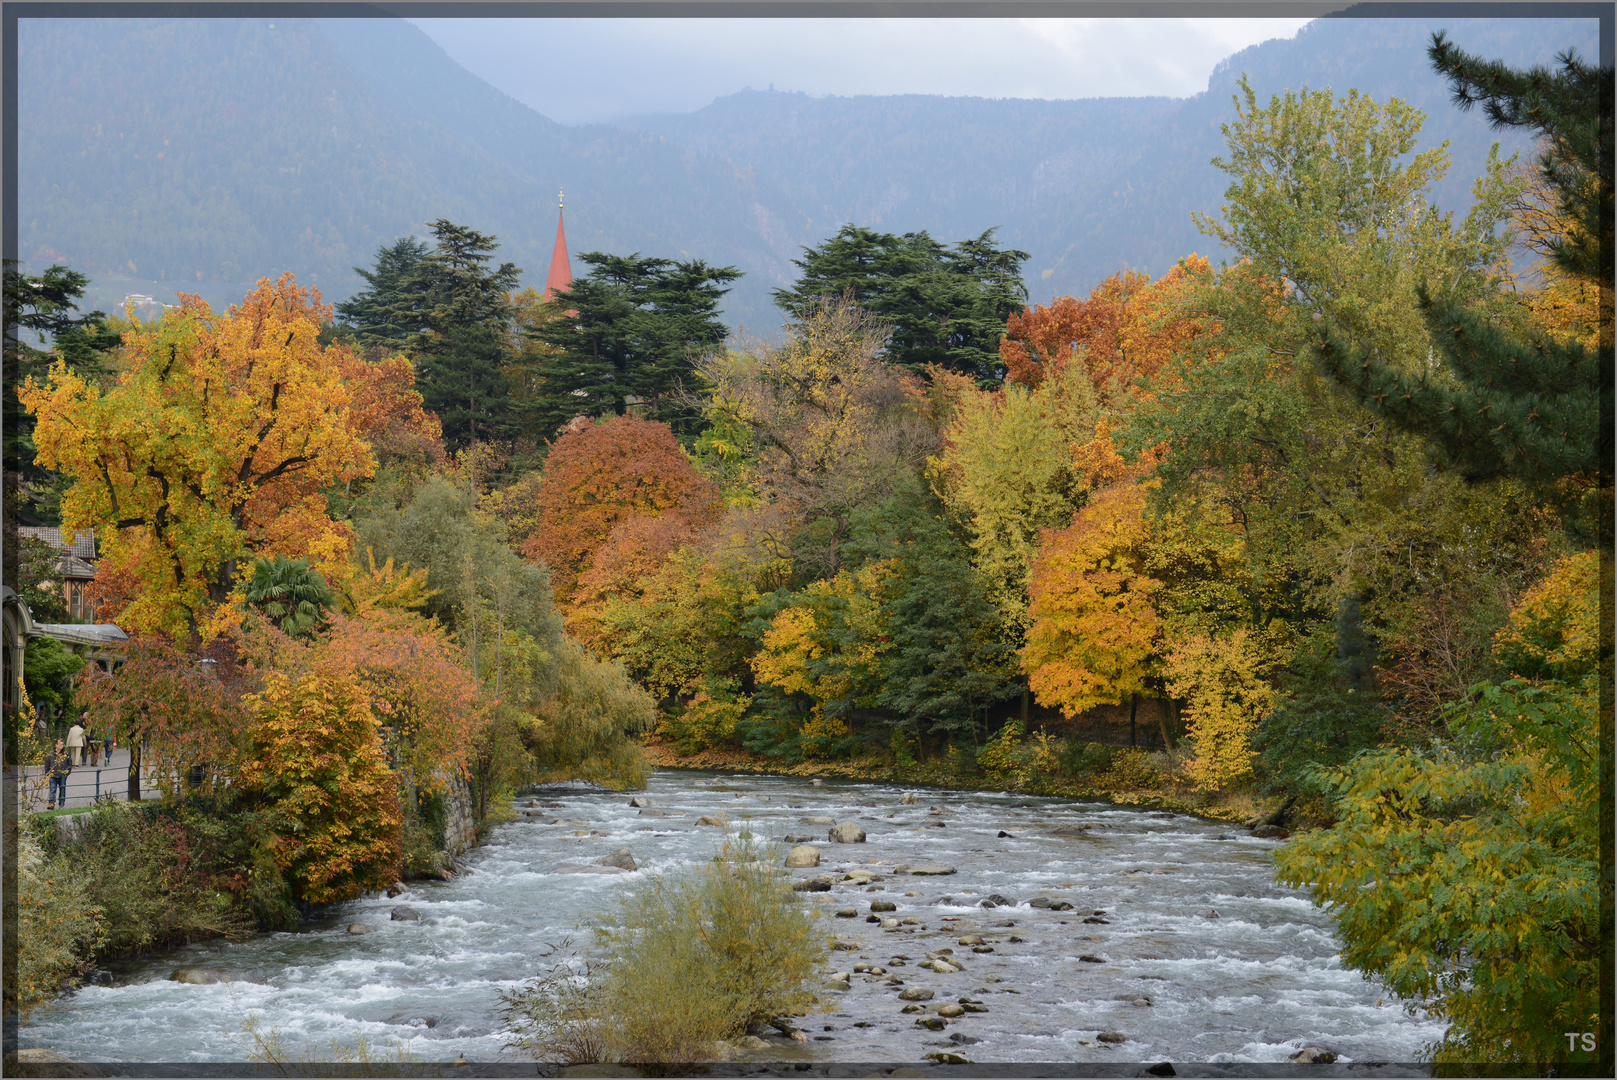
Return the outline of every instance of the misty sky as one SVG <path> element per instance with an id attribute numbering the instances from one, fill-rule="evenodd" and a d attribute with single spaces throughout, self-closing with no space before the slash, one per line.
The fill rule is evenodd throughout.
<path id="1" fill-rule="evenodd" d="M 549 118 L 567 124 L 609 121 L 647 113 L 687 113 L 747 87 L 839 95 L 922 93 L 991 97 L 1068 98 L 1165 95 L 1184 98 L 1205 90 L 1208 77 L 1217 62 L 1264 39 L 1292 37 L 1308 18 L 1245 19 L 411 19 L 466 69 Z"/>

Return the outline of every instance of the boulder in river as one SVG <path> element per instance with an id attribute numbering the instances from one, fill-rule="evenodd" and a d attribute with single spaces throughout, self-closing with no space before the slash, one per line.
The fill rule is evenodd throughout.
<path id="1" fill-rule="evenodd" d="M 896 911 L 896 904 L 891 901 L 881 900 L 871 901 L 870 908 L 871 912 L 887 912 Z"/>
<path id="2" fill-rule="evenodd" d="M 638 816 L 654 817 L 664 817 L 673 816 L 670 812 L 662 809 L 653 807 L 654 808 L 641 809 Z"/>
<path id="3" fill-rule="evenodd" d="M 820 786 L 824 786 L 824 781 L 819 778 L 813 778 L 810 782 L 811 786 L 819 787 Z"/>
<path id="4" fill-rule="evenodd" d="M 605 867 L 611 867 L 632 872 L 638 869 L 629 848 L 621 848 L 596 861 L 595 865 Z"/>
<path id="5" fill-rule="evenodd" d="M 355 922 L 348 925 L 346 932 L 352 935 L 363 935 L 371 932 L 371 928 L 367 924 Z"/>
<path id="6" fill-rule="evenodd" d="M 911 864 L 905 867 L 905 871 L 912 875 L 919 876 L 944 876 L 956 873 L 956 868 L 940 864 L 920 863 L 922 864 Z"/>
<path id="7" fill-rule="evenodd" d="M 1277 825 L 1269 824 L 1263 824 L 1252 830 L 1251 835 L 1256 838 L 1288 839 L 1290 834 L 1287 830 Z"/>
<path id="8" fill-rule="evenodd" d="M 902 1000 L 913 1002 L 926 1001 L 933 998 L 934 993 L 933 989 L 922 987 L 908 987 L 899 993 L 898 997 Z"/>
<path id="9" fill-rule="evenodd" d="M 906 793 L 899 799 L 899 803 L 903 805 L 915 805 L 918 801 L 915 793 Z"/>
<path id="10" fill-rule="evenodd" d="M 963 1006 L 956 1004 L 945 1004 L 937 1009 L 937 1015 L 948 1018 L 956 1018 L 964 1015 L 966 1011 Z"/>
<path id="11" fill-rule="evenodd" d="M 836 918 L 856 918 L 858 915 L 858 910 L 855 908 L 846 908 L 838 910 L 835 914 Z"/>
<path id="12" fill-rule="evenodd" d="M 390 916 L 391 921 L 420 921 L 420 914 L 413 908 L 403 905 L 395 906 L 391 911 Z"/>
<path id="13" fill-rule="evenodd" d="M 1331 1064 L 1337 1060 L 1337 1053 L 1316 1045 L 1310 1045 L 1304 1047 L 1296 1053 L 1290 1056 L 1291 1061 L 1304 1064 Z"/>
<path id="14" fill-rule="evenodd" d="M 1215 909 L 1206 909 L 1195 913 L 1198 918 L 1209 920 L 1216 920 L 1222 918 Z"/>
<path id="15" fill-rule="evenodd" d="M 648 797 L 637 796 L 630 799 L 628 805 L 633 808 L 649 808 L 655 806 L 655 803 Z"/>
<path id="16" fill-rule="evenodd" d="M 793 892 L 831 892 L 832 883 L 822 877 L 802 880 L 794 883 L 791 887 Z"/>
<path id="17" fill-rule="evenodd" d="M 946 1021 L 940 1017 L 932 1016 L 923 1016 L 915 1020 L 915 1025 L 934 1031 L 940 1031 L 945 1029 L 947 1025 Z"/>
<path id="18" fill-rule="evenodd" d="M 821 825 L 829 825 L 834 824 L 835 820 L 833 817 L 825 815 L 809 815 L 800 818 L 800 822 L 804 824 Z"/>
<path id="19" fill-rule="evenodd" d="M 1115 1044 L 1128 1041 L 1128 1037 L 1124 1033 L 1113 1030 L 1099 1032 L 1096 1037 L 1098 1041 Z"/>
<path id="20" fill-rule="evenodd" d="M 819 866 L 821 857 L 818 849 L 808 845 L 800 845 L 792 848 L 786 857 L 784 865 L 789 868 L 807 868 Z"/>
<path id="21" fill-rule="evenodd" d="M 212 969 L 192 967 L 176 969 L 169 978 L 174 982 L 191 985 L 209 985 L 242 980 L 240 976 L 228 972 Z"/>
<path id="22" fill-rule="evenodd" d="M 974 1063 L 968 1058 L 959 1054 L 947 1051 L 934 1051 L 925 1055 L 926 1059 L 941 1064 L 960 1065 Z M 889 1076 L 897 1075 L 896 1071 Z"/>
<path id="23" fill-rule="evenodd" d="M 1076 825 L 1061 825 L 1049 830 L 1048 835 L 1056 837 L 1087 837 L 1089 833 L 1088 826 Z"/>
<path id="24" fill-rule="evenodd" d="M 997 838 L 1015 838 L 1013 834 L 1003 830 L 1002 830 L 997 833 Z"/>
<path id="25" fill-rule="evenodd" d="M 842 822 L 832 827 L 829 832 L 829 838 L 832 842 L 841 843 L 861 843 L 866 841 L 866 833 L 861 827 L 852 822 Z"/>
<path id="26" fill-rule="evenodd" d="M 1078 958 L 1081 962 L 1101 964 L 1106 962 L 1103 958 L 1092 954 L 1083 954 Z"/>
<path id="27" fill-rule="evenodd" d="M 726 825 L 727 821 L 721 816 L 704 815 L 696 821 L 696 825 L 701 826 L 715 826 L 722 827 Z"/>

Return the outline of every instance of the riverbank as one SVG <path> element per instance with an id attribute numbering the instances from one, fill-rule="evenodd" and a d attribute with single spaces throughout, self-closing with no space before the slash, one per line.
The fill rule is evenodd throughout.
<path id="1" fill-rule="evenodd" d="M 1280 800 L 1258 796 L 1249 792 L 1205 793 L 1163 778 L 1157 770 L 1155 783 L 1129 783 L 1153 771 L 1136 767 L 1141 760 L 1162 757 L 1132 750 L 1125 766 L 1083 777 L 1034 775 L 1011 777 L 959 772 L 946 758 L 911 764 L 900 764 L 877 757 L 831 761 L 805 760 L 796 764 L 735 748 L 710 748 L 694 753 L 682 753 L 671 743 L 651 735 L 643 743 L 656 768 L 764 774 L 787 777 L 839 779 L 962 792 L 1004 792 L 1095 801 L 1121 806 L 1180 813 L 1208 820 L 1246 825 L 1269 819 L 1280 810 Z"/>

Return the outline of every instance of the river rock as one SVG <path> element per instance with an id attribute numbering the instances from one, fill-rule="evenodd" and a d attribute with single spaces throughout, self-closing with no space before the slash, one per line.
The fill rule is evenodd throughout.
<path id="1" fill-rule="evenodd" d="M 858 910 L 855 908 L 843 908 L 834 913 L 836 918 L 856 918 L 858 915 Z"/>
<path id="2" fill-rule="evenodd" d="M 980 1043 L 980 1039 L 965 1034 L 961 1032 L 955 1032 L 950 1035 L 950 1041 L 962 1045 L 970 1045 Z"/>
<path id="3" fill-rule="evenodd" d="M 932 1016 L 923 1016 L 915 1020 L 915 1025 L 934 1031 L 940 1031 L 945 1029 L 947 1025 L 946 1021 L 940 1017 Z"/>
<path id="4" fill-rule="evenodd" d="M 673 816 L 670 812 L 662 809 L 654 807 L 640 810 L 638 816 L 652 817 L 655 818 Z"/>
<path id="5" fill-rule="evenodd" d="M 903 805 L 915 805 L 918 801 L 915 793 L 906 793 L 899 799 L 899 803 Z"/>
<path id="6" fill-rule="evenodd" d="M 630 799 L 628 805 L 633 808 L 649 808 L 656 805 L 649 797 L 643 797 L 637 796 Z"/>
<path id="7" fill-rule="evenodd" d="M 561 864 L 556 866 L 553 872 L 560 874 L 595 874 L 614 875 L 627 872 L 618 867 L 593 864 L 586 865 L 572 864 Z"/>
<path id="8" fill-rule="evenodd" d="M 1088 826 L 1076 825 L 1061 825 L 1049 830 L 1048 835 L 1056 837 L 1086 837 L 1089 831 Z"/>
<path id="9" fill-rule="evenodd" d="M 731 1041 L 731 1045 L 739 1050 L 750 1051 L 768 1049 L 769 1044 L 757 1036 L 748 1034 Z"/>
<path id="10" fill-rule="evenodd" d="M 1003 830 L 1002 830 L 997 833 L 997 838 L 1015 838 L 1013 834 Z"/>
<path id="11" fill-rule="evenodd" d="M 959 1065 L 972 1063 L 970 1059 L 956 1053 L 945 1051 L 935 1051 L 925 1055 L 925 1058 L 941 1064 L 948 1064 Z M 896 1071 L 889 1076 L 896 1075 Z"/>
<path id="12" fill-rule="evenodd" d="M 866 841 L 866 832 L 856 824 L 851 822 L 843 822 L 832 827 L 829 832 L 829 838 L 832 842 L 841 843 L 861 843 Z"/>
<path id="13" fill-rule="evenodd" d="M 821 854 L 817 848 L 807 845 L 800 845 L 795 847 L 787 854 L 784 865 L 789 868 L 805 868 L 816 867 L 820 865 Z"/>
<path id="14" fill-rule="evenodd" d="M 1106 962 L 1103 958 L 1092 954 L 1083 954 L 1078 958 L 1081 962 L 1101 964 Z"/>
<path id="15" fill-rule="evenodd" d="M 987 898 L 980 902 L 980 906 L 986 908 L 993 908 L 1001 906 L 1015 906 L 1015 901 L 994 892 Z"/>
<path id="16" fill-rule="evenodd" d="M 351 923 L 347 928 L 346 933 L 353 935 L 363 935 L 371 932 L 371 927 L 364 923 Z"/>
<path id="17" fill-rule="evenodd" d="M 1197 917 L 1208 920 L 1216 920 L 1222 918 L 1215 909 L 1207 909 L 1195 913 Z"/>
<path id="18" fill-rule="evenodd" d="M 820 786 L 824 786 L 824 781 L 819 778 L 814 778 L 810 780 L 811 786 L 819 787 Z"/>
<path id="19" fill-rule="evenodd" d="M 388 887 L 385 894 L 389 898 L 395 898 L 405 892 L 405 888 L 402 884 L 395 882 Z"/>
<path id="20" fill-rule="evenodd" d="M 709 815 L 705 815 L 696 820 L 696 825 L 701 826 L 715 826 L 722 827 L 728 824 L 724 818 Z"/>
<path id="21" fill-rule="evenodd" d="M 1098 1041 L 1116 1044 L 1128 1041 L 1128 1037 L 1124 1033 L 1113 1030 L 1099 1032 L 1096 1037 Z"/>
<path id="22" fill-rule="evenodd" d="M 1157 1077 L 1174 1077 L 1178 1075 L 1170 1062 L 1162 1062 L 1144 1069 L 1143 1075 Z"/>
<path id="23" fill-rule="evenodd" d="M 823 825 L 830 825 L 836 823 L 833 817 L 825 815 L 809 815 L 800 818 L 800 822 L 804 824 Z"/>
<path id="24" fill-rule="evenodd" d="M 826 988 L 830 990 L 841 991 L 847 991 L 851 989 L 851 982 L 846 979 L 839 979 L 833 977 L 827 981 Z"/>
<path id="25" fill-rule="evenodd" d="M 179 983 L 191 985 L 208 985 L 238 981 L 242 981 L 241 976 L 216 969 L 198 968 L 180 968 L 173 972 L 169 979 Z"/>
<path id="26" fill-rule="evenodd" d="M 811 878 L 795 882 L 791 887 L 793 892 L 831 892 L 832 883 L 823 878 Z"/>
<path id="27" fill-rule="evenodd" d="M 391 911 L 390 916 L 391 921 L 409 921 L 420 922 L 420 913 L 412 908 L 404 905 L 395 906 Z"/>
<path id="28" fill-rule="evenodd" d="M 957 872 L 954 867 L 941 864 L 921 863 L 923 864 L 911 864 L 908 868 L 908 873 L 915 876 L 942 876 L 951 875 Z"/>
<path id="29" fill-rule="evenodd" d="M 889 912 L 897 910 L 895 902 L 882 900 L 871 901 L 869 908 L 873 912 Z"/>
<path id="30" fill-rule="evenodd" d="M 1289 838 L 1289 831 L 1277 825 L 1263 824 L 1252 830 L 1251 835 L 1256 838 L 1264 838 L 1285 839 Z"/>
<path id="31" fill-rule="evenodd" d="M 934 997 L 933 989 L 922 987 L 909 987 L 899 993 L 898 997 L 902 1000 L 912 1002 L 928 1001 Z"/>
<path id="32" fill-rule="evenodd" d="M 1336 1053 L 1320 1046 L 1310 1045 L 1304 1047 L 1296 1053 L 1290 1056 L 1291 1061 L 1304 1064 L 1327 1064 L 1334 1063 L 1337 1059 Z"/>
<path id="33" fill-rule="evenodd" d="M 981 935 L 966 935 L 958 938 L 957 943 L 963 946 L 974 946 L 987 944 L 985 940 Z"/>
<path id="34" fill-rule="evenodd" d="M 621 848 L 596 861 L 595 866 L 610 867 L 632 872 L 638 869 L 629 848 Z"/>

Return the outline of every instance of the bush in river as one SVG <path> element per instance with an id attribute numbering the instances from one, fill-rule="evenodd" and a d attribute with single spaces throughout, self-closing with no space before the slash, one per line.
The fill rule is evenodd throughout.
<path id="1" fill-rule="evenodd" d="M 617 912 L 596 925 L 596 936 L 611 960 L 565 961 L 506 1000 L 506 1011 L 520 1037 L 515 1046 L 541 1060 L 570 1064 L 610 1061 L 668 1065 L 714 1059 L 718 1041 L 743 1034 L 751 1021 L 803 1011 L 813 1000 L 809 981 L 824 959 L 824 944 L 815 933 L 812 913 L 779 870 L 779 853 L 744 836 L 727 838 L 709 864 L 652 877 L 621 897 Z"/>

